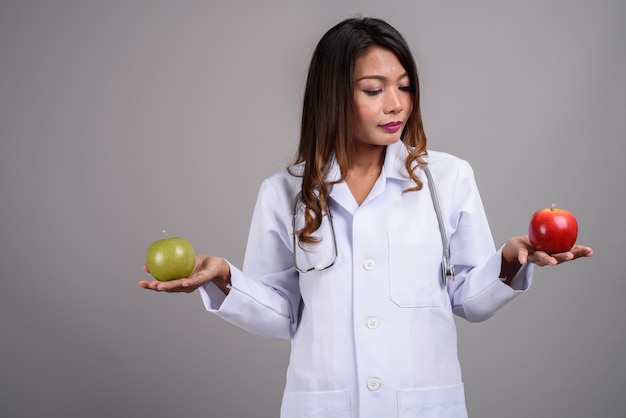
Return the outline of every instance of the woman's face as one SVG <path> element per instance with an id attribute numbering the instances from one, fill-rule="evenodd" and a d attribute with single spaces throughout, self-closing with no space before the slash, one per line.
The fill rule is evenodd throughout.
<path id="1" fill-rule="evenodd" d="M 353 95 L 355 113 L 353 130 L 354 134 L 354 140 L 361 144 L 378 145 L 388 145 L 396 142 L 399 138 L 412 110 L 413 99 L 412 88 L 408 74 L 394 54 L 388 50 L 380 47 L 375 46 L 370 48 L 355 61 L 355 83 Z"/>

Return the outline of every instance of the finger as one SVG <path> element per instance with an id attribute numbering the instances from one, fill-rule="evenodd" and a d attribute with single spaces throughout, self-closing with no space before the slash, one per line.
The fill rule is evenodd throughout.
<path id="1" fill-rule="evenodd" d="M 201 286 L 203 282 L 199 280 L 197 280 L 193 278 L 185 278 L 180 280 L 180 284 L 176 287 L 176 291 L 190 293 L 194 291 Z"/>
<path id="2" fill-rule="evenodd" d="M 167 292 L 171 292 L 172 291 L 178 287 L 180 287 L 180 280 L 162 281 L 156 281 L 156 280 L 152 282 L 152 288 L 155 290 Z"/>
<path id="3" fill-rule="evenodd" d="M 553 254 L 552 253 L 552 257 L 557 260 L 557 263 L 560 264 L 574 259 L 575 257 L 573 253 L 571 252 L 563 252 L 565 253 Z"/>
<path id="4" fill-rule="evenodd" d="M 589 257 L 593 254 L 593 250 L 589 247 L 579 245 L 575 245 L 570 251 L 551 255 L 560 263 L 570 261 L 582 257 Z"/>
<path id="5" fill-rule="evenodd" d="M 139 287 L 150 290 L 159 291 L 158 286 L 160 282 L 156 280 L 141 280 L 137 283 Z"/>
<path id="6" fill-rule="evenodd" d="M 168 282 L 166 284 L 162 284 L 159 286 L 159 290 L 162 291 L 169 293 L 173 293 L 186 292 L 187 288 L 183 287 L 180 281 L 176 281 L 176 283 L 172 283 Z"/>
<path id="7" fill-rule="evenodd" d="M 200 286 L 194 280 L 187 278 L 184 279 L 180 279 L 164 282 L 160 282 L 157 286 L 157 290 L 170 293 L 181 292 L 191 293 Z"/>
<path id="8" fill-rule="evenodd" d="M 144 272 L 145 271 L 147 273 L 149 273 L 149 270 L 147 264 L 143 264 L 142 268 Z"/>
<path id="9" fill-rule="evenodd" d="M 147 289 L 151 288 L 149 286 L 150 281 L 146 280 L 142 280 L 137 283 L 139 287 Z"/>
<path id="10" fill-rule="evenodd" d="M 558 260 L 553 256 L 542 251 L 535 251 L 528 259 L 534 264 L 540 266 L 553 266 L 558 264 Z"/>
<path id="11" fill-rule="evenodd" d="M 199 287 L 201 283 L 197 283 L 197 281 L 190 279 L 187 278 L 175 280 L 162 282 L 157 280 L 141 280 L 137 283 L 139 287 L 150 290 L 161 292 L 173 293 L 178 292 L 183 292 L 190 293 L 194 291 Z"/>
<path id="12" fill-rule="evenodd" d="M 574 258 L 585 257 L 589 257 L 593 255 L 593 249 L 589 247 L 580 245 L 576 245 L 569 251 L 574 254 Z"/>
<path id="13" fill-rule="evenodd" d="M 518 262 L 523 265 L 528 261 L 528 256 L 529 254 L 527 249 L 523 248 L 521 248 L 518 253 Z"/>

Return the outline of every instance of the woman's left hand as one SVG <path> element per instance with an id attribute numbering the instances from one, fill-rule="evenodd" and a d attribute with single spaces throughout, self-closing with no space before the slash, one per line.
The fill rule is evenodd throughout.
<path id="1" fill-rule="evenodd" d="M 576 244 L 568 251 L 555 254 L 549 254 L 545 252 L 537 250 L 533 247 L 527 235 L 513 237 L 508 240 L 503 248 L 502 254 L 505 261 L 510 264 L 523 264 L 530 262 L 538 266 L 552 266 L 583 257 L 589 257 L 593 255 L 593 250 L 589 247 Z"/>

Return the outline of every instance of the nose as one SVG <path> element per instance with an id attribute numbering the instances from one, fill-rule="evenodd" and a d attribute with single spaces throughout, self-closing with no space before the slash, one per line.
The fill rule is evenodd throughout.
<path id="1" fill-rule="evenodd" d="M 402 101 L 399 92 L 394 89 L 391 89 L 387 91 L 385 103 L 383 110 L 385 114 L 396 114 L 402 111 L 403 109 Z"/>

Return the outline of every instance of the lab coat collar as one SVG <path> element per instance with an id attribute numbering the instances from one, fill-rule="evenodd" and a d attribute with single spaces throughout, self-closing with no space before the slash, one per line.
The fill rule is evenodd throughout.
<path id="1" fill-rule="evenodd" d="M 382 175 L 386 178 L 392 178 L 402 180 L 411 180 L 404 166 L 407 155 L 408 157 L 408 151 L 405 145 L 402 141 L 399 140 L 394 143 L 389 145 L 386 147 L 385 160 L 383 166 Z M 331 160 L 328 173 L 326 177 L 327 182 L 343 182 L 339 165 L 335 157 Z"/>
<path id="2" fill-rule="evenodd" d="M 385 178 L 391 178 L 401 180 L 406 180 L 410 181 L 410 177 L 405 167 L 405 161 L 409 153 L 404 142 L 398 140 L 398 141 L 387 146 L 384 164 L 382 172 Z"/>
<path id="3" fill-rule="evenodd" d="M 404 164 L 408 151 L 405 145 L 402 141 L 398 141 L 387 146 L 382 172 L 366 201 L 383 192 L 388 179 L 394 179 L 404 181 L 411 181 Z M 335 158 L 333 158 L 326 178 L 329 183 L 339 181 L 331 186 L 330 197 L 336 202 L 349 212 L 352 213 L 358 209 L 358 205 L 355 200 L 347 185 L 342 179 L 339 166 Z"/>

